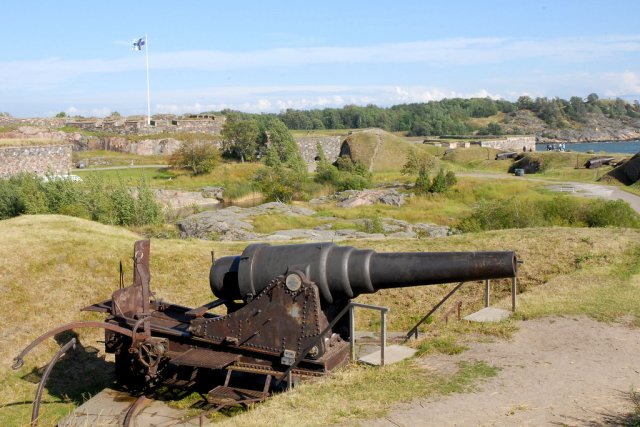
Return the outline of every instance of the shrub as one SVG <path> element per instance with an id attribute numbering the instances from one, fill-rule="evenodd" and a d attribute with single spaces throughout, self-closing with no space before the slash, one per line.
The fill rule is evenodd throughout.
<path id="1" fill-rule="evenodd" d="M 428 191 L 431 193 L 443 193 L 447 191 L 447 184 L 444 172 L 441 168 L 436 176 L 433 180 L 430 186 Z"/>
<path id="2" fill-rule="evenodd" d="M 21 199 L 17 188 L 8 181 L 4 180 L 0 180 L 0 220 L 10 218 L 18 215 L 24 212 L 25 209 Z"/>
<path id="3" fill-rule="evenodd" d="M 425 167 L 421 167 L 418 172 L 418 176 L 415 183 L 414 189 L 417 194 L 427 194 L 431 186 L 431 182 L 429 176 L 428 169 Z"/>
<path id="4" fill-rule="evenodd" d="M 586 216 L 586 223 L 591 227 L 605 227 L 609 226 L 635 228 L 640 228 L 640 215 L 631 208 L 628 203 L 621 200 L 610 201 L 600 200 L 594 200 Z"/>
<path id="5" fill-rule="evenodd" d="M 205 174 L 211 172 L 219 161 L 220 155 L 218 148 L 213 143 L 206 141 L 198 141 L 184 140 L 180 145 L 178 149 L 170 158 L 169 162 L 173 167 L 187 169 L 191 171 L 193 175 Z"/>
<path id="6" fill-rule="evenodd" d="M 296 170 L 279 165 L 274 167 L 265 167 L 258 171 L 254 177 L 254 180 L 267 200 L 274 201 L 289 202 L 294 199 L 302 199 L 306 198 L 303 192 L 303 185 L 306 180 L 306 176 L 301 176 Z"/>
<path id="7" fill-rule="evenodd" d="M 445 180 L 447 188 L 449 188 L 457 184 L 458 180 L 454 172 L 452 171 L 448 171 L 445 176 Z"/>
<path id="8" fill-rule="evenodd" d="M 318 147 L 319 159 L 316 171 L 315 181 L 321 183 L 326 183 L 332 185 L 337 191 L 352 190 L 361 190 L 370 187 L 372 174 L 368 170 L 365 164 L 359 161 L 354 162 L 347 156 L 341 156 L 336 162 L 337 166 L 332 165 L 325 157 L 321 147 Z"/>
<path id="9" fill-rule="evenodd" d="M 147 180 L 141 179 L 137 188 L 137 198 L 135 202 L 135 216 L 132 225 L 159 225 L 164 223 L 164 219 L 162 210 L 153 193 Z"/>
<path id="10" fill-rule="evenodd" d="M 363 232 L 371 234 L 378 233 L 383 233 L 384 231 L 382 220 L 379 216 L 375 216 L 371 218 L 365 218 L 363 222 L 362 229 Z"/>
<path id="11" fill-rule="evenodd" d="M 0 180 L 0 220 L 22 214 L 33 214 L 52 213 L 86 218 L 108 224 L 123 225 L 158 225 L 164 223 L 163 213 L 147 181 L 141 181 L 136 191 L 132 192 L 121 178 L 116 183 L 108 182 L 97 176 L 87 175 L 81 183 L 63 179 L 55 179 L 44 182 L 34 175 L 22 174 L 7 180 Z"/>
<path id="12" fill-rule="evenodd" d="M 619 227 L 640 228 L 640 217 L 625 201 L 582 200 L 568 196 L 557 196 L 549 200 L 533 200 L 520 197 L 513 197 L 507 200 L 495 201 L 481 201 L 475 208 L 472 214 L 462 219 L 458 224 L 458 228 L 468 232 L 499 229 L 516 228 L 524 228 L 545 226 L 602 227 Z"/>

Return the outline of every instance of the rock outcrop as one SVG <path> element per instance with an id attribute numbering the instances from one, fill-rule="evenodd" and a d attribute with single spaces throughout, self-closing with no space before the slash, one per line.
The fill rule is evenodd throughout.
<path id="1" fill-rule="evenodd" d="M 320 204 L 332 201 L 337 201 L 337 207 L 350 208 L 381 203 L 394 206 L 402 206 L 405 202 L 405 195 L 401 193 L 395 188 L 377 189 L 353 190 L 346 190 L 335 194 L 310 200 L 310 204 Z"/>
<path id="2" fill-rule="evenodd" d="M 262 215 L 311 216 L 315 215 L 315 211 L 306 208 L 288 205 L 277 202 L 273 202 L 250 208 L 233 206 L 218 210 L 202 212 L 192 215 L 177 222 L 179 228 L 183 237 L 195 237 L 204 239 L 230 241 L 260 240 L 269 241 L 305 240 L 318 241 L 336 241 L 356 239 L 409 238 L 442 237 L 451 233 L 450 227 L 424 223 L 412 224 L 397 219 L 384 218 L 380 220 L 382 232 L 370 232 L 354 229 L 333 229 L 333 222 L 336 218 L 328 217 L 316 218 L 328 222 L 312 229 L 297 229 L 281 230 L 266 234 L 255 233 L 251 217 Z M 365 225 L 366 219 L 353 221 L 357 228 L 368 229 Z"/>

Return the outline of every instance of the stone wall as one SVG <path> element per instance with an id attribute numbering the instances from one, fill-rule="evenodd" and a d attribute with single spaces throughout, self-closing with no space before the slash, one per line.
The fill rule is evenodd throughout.
<path id="1" fill-rule="evenodd" d="M 142 140 L 138 142 L 130 144 L 128 152 L 140 155 L 170 155 L 177 151 L 182 141 L 172 138 L 167 138 L 165 139 L 150 139 Z"/>
<path id="2" fill-rule="evenodd" d="M 192 133 L 197 132 L 219 135 L 226 120 L 226 116 L 207 116 L 191 118 L 164 117 L 152 118 L 151 125 L 147 124 L 147 117 L 124 118 L 114 119 L 110 118 L 102 119 L 89 119 L 69 120 L 64 124 L 88 131 L 101 131 L 110 132 L 123 135 L 146 135 L 167 132 L 188 132 Z"/>
<path id="3" fill-rule="evenodd" d="M 6 147 L 0 147 L 0 178 L 8 178 L 23 172 L 32 173 L 42 176 L 49 174 L 67 174 L 72 167 L 72 145 L 46 145 L 42 146 Z"/>
<path id="4" fill-rule="evenodd" d="M 524 150 L 522 149 L 526 147 L 526 151 L 535 151 L 536 149 L 535 144 L 537 139 L 533 136 L 523 136 L 519 137 L 508 137 L 500 139 L 492 140 L 480 140 L 480 147 L 486 147 L 509 151 L 516 151 L 520 152 Z"/>
<path id="5" fill-rule="evenodd" d="M 339 158 L 341 144 L 344 137 L 338 136 L 311 136 L 305 137 L 294 138 L 299 147 L 302 155 L 305 161 L 308 165 L 310 171 L 315 171 L 316 159 L 318 156 L 317 145 L 320 144 L 327 159 L 333 163 Z"/>

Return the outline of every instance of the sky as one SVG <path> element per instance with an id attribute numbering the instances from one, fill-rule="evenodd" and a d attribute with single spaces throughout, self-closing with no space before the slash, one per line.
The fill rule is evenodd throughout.
<path id="1" fill-rule="evenodd" d="M 0 110 L 18 117 L 52 116 L 61 111 L 71 115 L 104 116 L 116 111 L 124 115 L 147 114 L 146 53 L 149 60 L 151 113 L 194 113 L 228 108 L 250 112 L 278 112 L 290 108 L 305 109 L 374 104 L 384 106 L 457 97 L 486 97 L 515 100 L 521 95 L 568 98 L 596 93 L 603 98 L 640 99 L 640 0 L 592 1 L 555 0 L 517 1 L 394 0 L 250 1 L 117 1 L 104 2 L 3 0 L 3 24 L 0 29 Z M 132 40 L 147 35 L 147 51 L 133 52 Z"/>

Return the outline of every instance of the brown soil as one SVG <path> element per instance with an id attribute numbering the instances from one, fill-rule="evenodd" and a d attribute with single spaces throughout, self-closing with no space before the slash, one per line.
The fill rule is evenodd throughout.
<path id="1" fill-rule="evenodd" d="M 639 420 L 630 416 L 635 408 L 630 399 L 630 390 L 640 387 L 640 329 L 620 324 L 606 324 L 582 317 L 578 318 L 547 318 L 520 322 L 520 328 L 512 340 L 487 343 L 469 343 L 469 350 L 457 356 L 436 355 L 422 359 L 421 363 L 428 369 L 447 374 L 454 372 L 459 361 L 484 361 L 501 369 L 497 376 L 480 383 L 475 391 L 436 397 L 399 405 L 385 418 L 366 424 L 375 426 L 512 425 L 607 425 L 633 424 Z"/>

